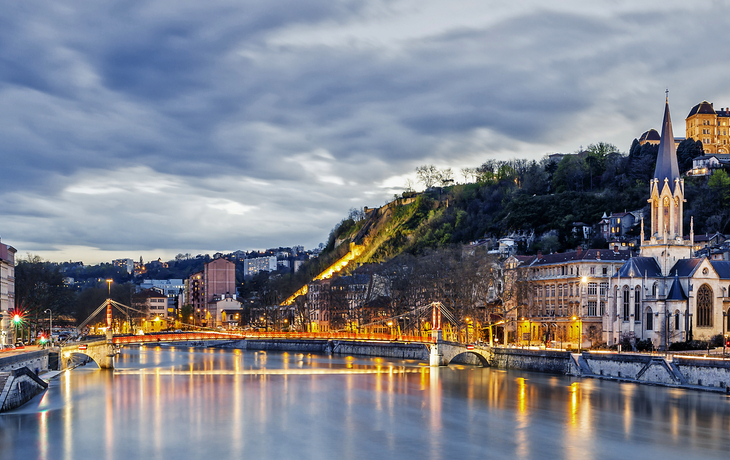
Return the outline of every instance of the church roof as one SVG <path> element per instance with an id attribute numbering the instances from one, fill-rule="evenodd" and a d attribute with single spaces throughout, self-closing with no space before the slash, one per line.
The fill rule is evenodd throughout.
<path id="1" fill-rule="evenodd" d="M 652 257 L 635 257 L 630 259 L 622 266 L 614 277 L 621 277 L 628 278 L 632 277 L 636 278 L 651 277 L 662 277 L 661 270 L 655 259 Z"/>
<path id="2" fill-rule="evenodd" d="M 692 108 L 689 113 L 687 117 L 688 118 L 691 116 L 698 114 L 714 114 L 716 113 L 714 109 L 712 104 L 707 101 L 703 101 Z"/>
<path id="3" fill-rule="evenodd" d="M 702 258 L 691 258 L 689 259 L 682 259 L 678 260 L 672 268 L 669 273 L 670 276 L 674 276 L 687 277 L 691 276 L 702 261 Z"/>
<path id="4" fill-rule="evenodd" d="M 659 189 L 661 190 L 665 178 L 669 180 L 670 189 L 674 192 L 674 179 L 680 177 L 676 153 L 676 148 L 672 128 L 668 99 L 665 104 L 664 118 L 662 123 L 661 138 L 659 145 L 655 170 L 654 177 L 659 180 Z"/>
<path id="5" fill-rule="evenodd" d="M 688 298 L 684 292 L 680 282 L 676 274 L 674 279 L 667 295 L 666 300 L 686 300 Z"/>
<path id="6" fill-rule="evenodd" d="M 715 270 L 718 274 L 721 279 L 730 279 L 730 261 L 710 261 L 710 263 Z"/>

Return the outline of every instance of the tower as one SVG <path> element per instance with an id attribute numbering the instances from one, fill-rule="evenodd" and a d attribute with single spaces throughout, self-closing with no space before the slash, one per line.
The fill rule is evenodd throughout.
<path id="1" fill-rule="evenodd" d="M 650 184 L 650 196 L 648 200 L 651 208 L 649 240 L 642 241 L 641 255 L 647 257 L 654 257 L 661 267 L 664 277 L 677 260 L 691 257 L 691 242 L 684 242 L 683 231 L 684 182 L 681 177 L 678 166 L 670 113 L 667 96 L 654 176 Z"/>

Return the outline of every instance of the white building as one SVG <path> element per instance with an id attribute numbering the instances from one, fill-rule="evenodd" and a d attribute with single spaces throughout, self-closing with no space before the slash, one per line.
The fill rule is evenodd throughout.
<path id="1" fill-rule="evenodd" d="M 15 297 L 15 277 L 14 267 L 16 248 L 0 243 L 0 314 L 2 319 L 0 321 L 0 343 L 7 344 L 13 340 L 11 323 L 8 312 L 14 309 Z"/>
<path id="2" fill-rule="evenodd" d="M 253 276 L 262 271 L 267 271 L 269 272 L 277 270 L 277 256 L 265 256 L 267 257 L 250 258 L 244 259 L 244 276 Z"/>

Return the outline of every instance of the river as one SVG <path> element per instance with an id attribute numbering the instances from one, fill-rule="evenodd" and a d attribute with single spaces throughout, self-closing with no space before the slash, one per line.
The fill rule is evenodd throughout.
<path id="1" fill-rule="evenodd" d="M 0 416 L 0 459 L 100 459 L 104 460 L 159 459 L 479 459 L 630 459 L 730 458 L 730 397 L 718 394 L 525 372 L 461 366 L 432 369 L 420 362 L 374 358 L 232 350 L 159 347 L 126 348 L 118 358 L 116 371 L 102 371 L 90 365 L 66 372 L 52 381 L 47 391 L 20 409 Z"/>

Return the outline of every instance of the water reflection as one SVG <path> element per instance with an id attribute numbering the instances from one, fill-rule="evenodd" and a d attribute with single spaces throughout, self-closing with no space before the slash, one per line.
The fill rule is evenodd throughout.
<path id="1" fill-rule="evenodd" d="M 462 366 L 432 369 L 419 362 L 292 353 L 277 353 L 148 347 L 125 349 L 114 372 L 80 368 L 53 381 L 47 392 L 20 410 L 0 417 L 0 458 L 76 459 L 81 458 L 317 458 L 491 458 L 614 458 L 622 456 L 677 458 L 725 458 L 730 446 L 730 404 L 725 396 L 594 380 L 575 380 L 565 377 Z"/>

